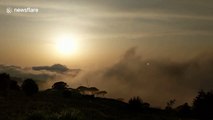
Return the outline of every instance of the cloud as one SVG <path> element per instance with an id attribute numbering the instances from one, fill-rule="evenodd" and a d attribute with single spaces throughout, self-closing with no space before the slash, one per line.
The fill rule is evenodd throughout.
<path id="1" fill-rule="evenodd" d="M 128 40 L 136 39 L 139 40 L 142 38 L 147 37 L 151 39 L 163 40 L 167 38 L 169 39 L 190 40 L 198 39 L 202 41 L 204 36 L 210 41 L 212 37 L 212 21 L 213 19 L 211 11 L 212 0 L 207 0 L 203 2 L 199 0 L 189 0 L 185 1 L 169 0 L 140 0 L 142 1 L 134 0 L 96 0 L 84 1 L 86 0 L 70 1 L 65 0 L 59 1 L 46 0 L 32 1 L 24 1 L 4 0 L 0 2 L 1 10 L 1 19 L 3 23 L 3 28 L 11 29 L 19 29 L 20 26 L 24 26 L 20 23 L 23 23 L 29 32 L 31 29 L 31 25 L 36 25 L 36 29 L 45 27 L 47 30 L 43 29 L 41 30 L 48 33 L 55 28 L 61 28 L 61 26 L 56 23 L 61 22 L 66 25 L 65 29 L 73 28 L 72 33 L 83 34 L 87 34 L 86 39 L 102 39 L 113 40 L 117 39 Z M 6 14 L 4 10 L 8 7 L 38 7 L 40 10 L 38 14 Z M 159 38 L 158 36 L 163 36 L 163 38 Z M 25 24 L 29 23 L 29 25 L 25 25 Z M 32 30 L 35 30 L 34 26 Z"/>
<path id="2" fill-rule="evenodd" d="M 149 51 L 153 49 L 153 56 L 157 56 L 155 59 L 148 59 L 138 54 L 135 47 L 126 52 L 120 61 L 107 68 L 103 68 L 99 70 L 82 71 L 83 73 L 78 75 L 78 70 L 63 74 L 67 70 L 63 65 L 58 68 L 51 68 L 54 66 L 38 66 L 36 70 L 20 68 L 13 66 L 0 67 L 2 71 L 7 71 L 15 76 L 32 77 L 40 80 L 53 79 L 57 76 L 64 76 L 57 79 L 72 79 L 68 76 L 77 76 L 70 84 L 74 84 L 78 85 L 83 83 L 92 84 L 98 87 L 104 88 L 109 92 L 110 96 L 117 97 L 119 96 L 127 99 L 134 95 L 140 95 L 144 99 L 158 105 L 163 105 L 171 96 L 182 101 L 190 101 L 195 95 L 198 89 L 204 88 L 209 89 L 213 87 L 212 82 L 212 60 L 213 56 L 210 54 L 205 54 L 186 61 L 180 60 L 173 61 L 166 59 L 162 59 L 156 58 L 159 56 L 168 55 L 172 59 L 182 56 L 190 57 L 194 54 L 208 49 L 212 51 L 212 33 L 213 29 L 212 4 L 213 0 L 205 0 L 205 2 L 198 0 L 187 0 L 183 1 L 171 0 L 101 0 L 93 0 L 87 1 L 83 0 L 73 1 L 62 0 L 62 1 L 51 0 L 25 1 L 4 0 L 0 2 L 2 27 L 4 31 L 13 31 L 17 32 L 20 27 L 30 32 L 33 27 L 33 31 L 40 31 L 48 33 L 55 28 L 61 28 L 64 24 L 66 28 L 71 28 L 75 31 L 70 32 L 80 31 L 80 34 L 87 34 L 86 39 L 90 38 L 106 41 L 112 40 L 120 44 L 121 42 L 116 40 L 122 40 L 122 45 L 125 46 L 140 45 L 145 52 L 150 55 Z M 6 14 L 4 10 L 8 7 L 37 7 L 41 10 L 37 15 L 31 14 L 22 15 L 18 14 Z M 121 48 L 115 45 L 115 48 L 110 51 L 116 51 Z M 2 32 L 2 36 L 8 35 L 3 32 Z M 113 46 L 109 45 L 104 44 L 104 46 Z M 29 19 L 33 21 L 25 21 Z M 44 26 L 47 30 L 43 30 Z M 145 37 L 148 39 L 140 39 Z M 35 25 L 35 28 L 30 25 Z M 3 43 L 6 41 L 2 39 Z M 126 43 L 127 40 L 131 42 Z M 41 35 L 40 38 L 44 39 Z M 61 22 L 62 24 L 57 24 Z"/>
<path id="3" fill-rule="evenodd" d="M 111 66 L 107 68 L 95 71 L 88 72 L 80 79 L 87 80 L 93 85 L 99 88 L 107 90 L 110 96 L 115 98 L 122 97 L 127 100 L 133 96 L 141 96 L 144 100 L 149 102 L 155 106 L 165 106 L 167 101 L 171 99 L 177 99 L 177 104 L 180 104 L 184 102 L 191 102 L 197 93 L 200 89 L 204 89 L 209 90 L 213 88 L 213 58 L 212 54 L 203 54 L 194 58 L 190 60 L 184 61 L 173 61 L 166 59 L 144 59 L 141 55 L 137 55 L 137 51 L 136 48 L 131 48 L 124 54 L 120 61 Z"/>
<path id="4" fill-rule="evenodd" d="M 0 65 L 0 72 L 5 72 L 10 74 L 11 76 L 23 78 L 22 80 L 26 78 L 31 78 L 36 79 L 43 89 L 49 88 L 54 82 L 58 81 L 62 81 L 66 82 L 73 88 L 83 85 L 88 87 L 94 86 L 100 89 L 106 90 L 108 93 L 107 97 L 120 98 L 125 98 L 126 102 L 131 96 L 139 96 L 145 101 L 150 102 L 154 106 L 165 106 L 167 101 L 171 99 L 177 99 L 177 104 L 181 104 L 184 102 L 192 102 L 193 98 L 196 96 L 197 92 L 201 89 L 209 90 L 213 88 L 213 58 L 212 53 L 204 53 L 198 56 L 191 59 L 173 61 L 169 59 L 165 59 L 155 58 L 149 59 L 142 56 L 137 53 L 137 49 L 138 48 L 134 47 L 125 52 L 125 54 L 121 57 L 119 61 L 105 68 L 101 68 L 95 71 L 91 66 L 90 70 L 84 70 L 79 73 L 80 69 L 70 69 L 65 66 L 58 64 L 51 66 L 38 66 L 36 70 L 29 68 L 23 68 L 15 66 Z"/>
<path id="5" fill-rule="evenodd" d="M 59 64 L 55 64 L 51 66 L 40 66 L 32 67 L 32 70 L 39 71 L 44 71 L 55 72 L 60 74 L 64 74 L 71 75 L 73 77 L 77 76 L 81 71 L 81 69 L 70 69 L 64 65 Z"/>
<path id="6" fill-rule="evenodd" d="M 18 66 L 4 65 L 0 65 L 0 73 L 6 73 L 10 74 L 11 77 L 16 80 L 20 83 L 22 83 L 24 79 L 31 78 L 33 79 L 39 84 L 40 88 L 41 89 L 46 89 L 50 87 L 51 87 L 52 84 L 57 81 L 69 81 L 73 79 L 78 75 L 81 70 L 79 69 L 70 69 L 65 66 L 58 64 L 54 64 L 56 65 L 48 66 L 44 66 L 28 68 L 23 68 Z"/>
<path id="7" fill-rule="evenodd" d="M 70 71 L 70 69 L 63 65 L 59 64 L 55 64 L 51 66 L 40 66 L 32 67 L 32 69 L 37 71 L 44 70 L 50 71 L 53 72 L 57 72 L 61 73 Z"/>
<path id="8" fill-rule="evenodd" d="M 55 74 L 54 74 L 50 72 L 39 72 L 35 71 L 30 68 L 22 68 L 18 66 L 12 66 L 4 65 L 0 65 L 0 72 L 4 72 L 9 74 L 13 77 L 17 77 L 22 79 L 23 80 L 29 78 L 31 78 L 37 80 L 39 82 L 45 82 L 46 80 L 53 79 L 55 78 Z"/>

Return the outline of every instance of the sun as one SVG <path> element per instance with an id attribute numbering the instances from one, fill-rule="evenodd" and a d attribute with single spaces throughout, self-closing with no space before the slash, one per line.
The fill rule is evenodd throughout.
<path id="1" fill-rule="evenodd" d="M 73 37 L 66 35 L 62 35 L 64 36 L 59 36 L 56 41 L 55 45 L 56 45 L 57 52 L 61 55 L 68 56 L 74 54 L 76 51 L 77 45 L 75 41 L 74 37 Z"/>

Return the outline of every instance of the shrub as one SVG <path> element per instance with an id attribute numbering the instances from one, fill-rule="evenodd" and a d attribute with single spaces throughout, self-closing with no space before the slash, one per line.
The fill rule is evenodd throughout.
<path id="1" fill-rule="evenodd" d="M 134 97 L 130 99 L 128 103 L 129 103 L 129 107 L 134 110 L 141 110 L 143 105 L 143 102 L 141 98 L 137 96 L 138 97 Z"/>
<path id="2" fill-rule="evenodd" d="M 10 90 L 20 91 L 18 90 L 20 90 L 20 86 L 18 85 L 17 81 L 13 80 L 10 80 Z"/>
<path id="3" fill-rule="evenodd" d="M 8 94 L 9 86 L 10 78 L 9 74 L 3 73 L 1 73 L 0 76 L 0 95 L 5 96 L 9 95 Z"/>
<path id="4" fill-rule="evenodd" d="M 37 93 L 39 89 L 38 90 L 38 85 L 33 81 L 35 80 L 30 79 L 26 79 L 23 83 L 21 87 L 22 87 L 22 89 L 25 93 L 27 96 L 31 96 Z"/>
<path id="5" fill-rule="evenodd" d="M 176 109 L 179 117 L 180 116 L 182 118 L 187 118 L 191 117 L 191 111 L 192 113 L 191 108 L 188 104 L 189 103 L 183 103 L 185 104 L 178 106 Z"/>
<path id="6" fill-rule="evenodd" d="M 202 89 L 198 94 L 196 98 L 194 99 L 193 104 L 193 110 L 196 116 L 201 119 L 210 120 L 210 119 L 212 120 L 213 118 L 213 91 L 206 92 L 205 93 Z"/>
<path id="7" fill-rule="evenodd" d="M 130 99 L 128 103 L 129 103 L 129 107 L 131 110 L 138 111 L 148 112 L 150 109 L 150 104 L 146 102 L 143 102 L 143 101 L 140 97 L 136 96 L 138 97 L 134 97 Z"/>
<path id="8" fill-rule="evenodd" d="M 59 90 L 64 90 L 68 88 L 68 87 L 67 83 L 66 83 L 62 81 L 58 82 L 57 82 L 53 84 L 52 89 Z"/>

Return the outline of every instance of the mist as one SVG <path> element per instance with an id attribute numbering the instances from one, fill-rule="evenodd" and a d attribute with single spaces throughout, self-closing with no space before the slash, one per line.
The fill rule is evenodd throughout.
<path id="1" fill-rule="evenodd" d="M 76 88 L 81 85 L 89 87 L 96 87 L 100 89 L 108 91 L 107 97 L 114 98 L 122 98 L 127 101 L 134 96 L 140 96 L 144 101 L 149 102 L 152 106 L 165 107 L 167 101 L 174 99 L 177 101 L 176 106 L 185 102 L 192 103 L 193 99 L 197 94 L 198 91 L 202 89 L 207 90 L 211 90 L 213 87 L 213 57 L 211 53 L 204 53 L 197 56 L 189 60 L 188 59 L 172 61 L 173 60 L 162 58 L 148 59 L 144 57 L 138 52 L 136 46 L 126 51 L 117 62 L 107 67 L 84 69 L 71 69 L 63 65 L 57 64 L 50 66 L 35 66 L 31 68 L 23 68 L 16 66 L 0 65 L 0 72 L 5 72 L 9 74 L 14 78 L 20 82 L 21 82 L 25 79 L 30 78 L 35 79 L 39 86 L 41 91 L 50 88 L 55 82 L 62 81 L 66 82 L 72 88 Z"/>
<path id="2" fill-rule="evenodd" d="M 154 106 L 165 107 L 167 101 L 171 99 L 175 99 L 177 100 L 176 104 L 178 105 L 187 102 L 192 103 L 193 99 L 197 94 L 200 89 L 209 90 L 213 88 L 213 56 L 209 53 L 204 53 L 192 59 L 188 60 L 184 60 L 172 61 L 168 59 L 146 59 L 141 55 L 137 54 L 137 48 L 135 47 L 126 51 L 118 62 L 106 68 L 101 68 L 98 70 L 92 70 L 84 71 L 71 82 L 69 83 L 75 86 L 81 85 L 90 86 L 95 86 L 102 89 L 108 91 L 108 97 L 119 98 L 124 98 L 126 102 L 131 97 L 136 96 L 140 96 L 143 100 L 149 102 Z"/>

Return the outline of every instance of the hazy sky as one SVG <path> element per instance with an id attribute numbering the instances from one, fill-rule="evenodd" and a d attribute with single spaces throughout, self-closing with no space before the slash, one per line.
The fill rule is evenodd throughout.
<path id="1" fill-rule="evenodd" d="M 71 68 L 79 68 L 85 70 L 77 79 L 70 82 L 74 86 L 85 84 L 87 80 L 92 80 L 91 85 L 96 86 L 109 92 L 109 96 L 128 98 L 134 95 L 142 96 L 146 100 L 161 106 L 169 99 L 177 98 L 180 102 L 189 101 L 193 99 L 199 89 L 208 89 L 213 88 L 213 68 L 213 0 L 0 0 L 0 64 L 15 65 L 24 67 L 46 65 L 51 65 L 57 63 L 63 64 Z M 38 78 L 44 78 L 49 80 L 48 76 L 53 75 L 48 72 L 48 74 L 36 72 L 34 76 L 35 71 L 22 69 L 23 68 L 6 67 L 0 65 L 0 71 L 8 71 L 16 75 Z M 39 8 L 39 13 L 6 13 L 7 8 L 29 8 Z M 70 41 L 61 45 L 65 37 Z M 156 91 L 161 92 L 156 94 Z M 68 52 L 70 54 L 63 54 Z"/>
<path id="2" fill-rule="evenodd" d="M 63 63 L 72 66 L 82 66 L 90 64 L 94 64 L 100 62 L 100 64 L 114 61 L 118 58 L 128 49 L 136 45 L 143 56 L 148 58 L 157 57 L 169 57 L 172 59 L 176 59 L 194 56 L 199 53 L 213 50 L 213 14 L 212 0 L 59 0 L 0 0 L 0 55 L 1 55 L 0 62 L 6 64 L 15 64 L 24 66 L 35 65 L 43 65 L 57 63 Z M 55 39 L 62 34 L 68 34 L 75 37 L 71 38 L 78 43 L 77 51 L 68 57 L 65 57 L 57 53 L 54 43 Z M 6 7 L 15 8 L 23 8 L 30 7 L 39 9 L 39 13 L 6 13 Z"/>

